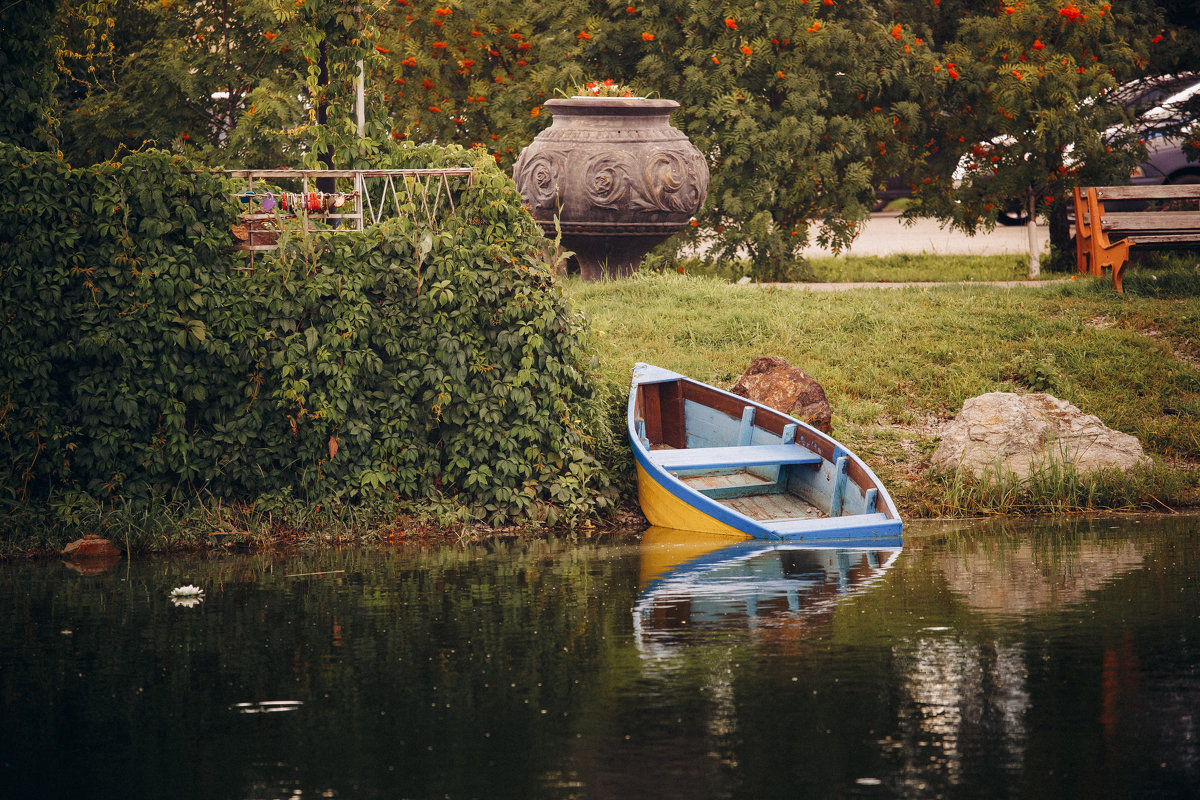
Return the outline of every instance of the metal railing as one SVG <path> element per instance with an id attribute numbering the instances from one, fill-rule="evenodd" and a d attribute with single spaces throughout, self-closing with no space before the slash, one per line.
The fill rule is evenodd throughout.
<path id="1" fill-rule="evenodd" d="M 250 254 L 277 249 L 278 232 L 275 227 L 280 218 L 297 219 L 304 234 L 360 232 L 367 226 L 391 217 L 416 216 L 433 228 L 442 213 L 456 214 L 454 190 L 471 187 L 475 171 L 470 168 L 440 169 L 344 170 L 225 170 L 230 177 L 246 179 L 246 188 L 234 195 L 248 207 L 240 215 L 243 225 L 235 233 Z M 317 186 L 334 186 L 333 192 L 318 191 Z M 323 223 L 318 227 L 312 226 L 317 220 Z"/>

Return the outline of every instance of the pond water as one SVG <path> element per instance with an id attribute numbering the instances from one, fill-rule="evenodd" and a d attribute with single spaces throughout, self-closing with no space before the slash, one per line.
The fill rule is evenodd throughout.
<path id="1" fill-rule="evenodd" d="M 0 796 L 18 798 L 408 798 L 1197 797 L 1200 784 L 1200 516 L 1021 523 L 910 523 L 903 550 L 823 551 L 681 542 L 667 532 L 650 530 L 641 542 L 547 541 L 278 555 L 253 554 L 139 560 L 88 576 L 59 563 L 0 563 Z M 200 585 L 203 598 L 170 598 L 173 587 Z"/>

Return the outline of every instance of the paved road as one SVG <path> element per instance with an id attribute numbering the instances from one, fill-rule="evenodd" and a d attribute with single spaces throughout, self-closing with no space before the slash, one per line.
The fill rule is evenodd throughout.
<path id="1" fill-rule="evenodd" d="M 902 223 L 896 210 L 873 213 L 860 235 L 845 254 L 849 255 L 942 254 L 990 255 L 1028 252 L 1027 230 L 1023 227 L 1004 227 L 999 225 L 991 232 L 969 237 L 959 232 L 941 228 L 935 220 L 921 219 L 911 226 Z M 1048 247 L 1049 237 L 1048 226 L 1042 224 L 1037 226 L 1037 240 L 1043 254 Z M 814 244 L 804 251 L 806 258 L 833 254 L 829 251 L 821 249 Z"/>

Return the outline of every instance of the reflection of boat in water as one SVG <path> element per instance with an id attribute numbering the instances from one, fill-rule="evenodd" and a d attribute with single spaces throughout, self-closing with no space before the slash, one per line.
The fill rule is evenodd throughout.
<path id="1" fill-rule="evenodd" d="M 785 620 L 830 616 L 839 601 L 876 583 L 901 552 L 898 539 L 892 547 L 854 548 L 815 548 L 789 542 L 749 539 L 730 544 L 728 536 L 652 528 L 645 533 L 642 543 L 641 595 L 635 607 L 634 622 L 643 646 L 670 644 L 684 631 L 738 628 L 768 619 Z"/>

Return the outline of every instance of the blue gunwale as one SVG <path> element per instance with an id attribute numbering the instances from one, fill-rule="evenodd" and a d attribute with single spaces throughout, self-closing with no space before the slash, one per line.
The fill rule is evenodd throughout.
<path id="1" fill-rule="evenodd" d="M 890 542 L 899 547 L 902 523 L 889 493 L 869 467 L 835 440 L 805 423 L 787 417 L 789 424 L 798 425 L 797 443 L 762 446 L 703 448 L 651 451 L 642 442 L 636 423 L 637 387 L 642 385 L 677 381 L 694 385 L 730 398 L 737 404 L 753 406 L 769 414 L 780 416 L 781 412 L 764 405 L 702 383 L 666 369 L 639 363 L 634 369 L 627 410 L 628 433 L 635 459 L 648 478 L 682 502 L 719 522 L 754 538 L 835 545 L 852 541 L 858 546 Z M 875 513 L 804 519 L 761 521 L 750 518 L 687 486 L 672 470 L 689 471 L 735 465 L 736 451 L 758 450 L 763 458 L 780 455 L 803 458 L 801 462 L 819 465 L 822 461 L 834 464 L 840 456 L 851 460 L 868 479 L 869 487 L 877 490 Z M 824 442 L 834 456 L 830 460 L 799 443 L 802 438 L 815 442 Z M 736 461 L 736 465 L 779 464 L 779 460 L 754 462 Z M 768 453 L 781 448 L 793 448 L 779 453 Z M 696 464 L 682 465 L 692 457 Z M 803 456 L 795 451 L 801 450 L 811 455 Z M 691 455 L 666 455 L 672 453 L 687 454 L 690 449 Z M 710 451 L 732 451 L 727 454 Z"/>

